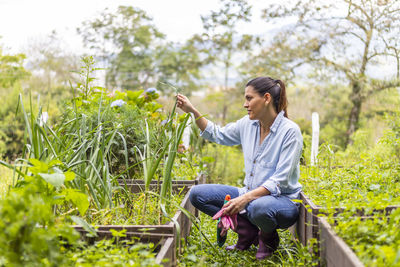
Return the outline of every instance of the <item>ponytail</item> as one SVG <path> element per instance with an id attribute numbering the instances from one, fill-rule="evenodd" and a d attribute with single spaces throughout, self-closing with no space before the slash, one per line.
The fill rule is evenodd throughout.
<path id="1" fill-rule="evenodd" d="M 280 80 L 276 80 L 277 84 L 279 84 L 280 89 L 279 102 L 277 107 L 277 111 L 278 113 L 283 110 L 285 112 L 284 115 L 287 119 L 288 117 L 288 111 L 287 113 L 288 102 L 286 94 L 286 88 L 284 83 Z"/>

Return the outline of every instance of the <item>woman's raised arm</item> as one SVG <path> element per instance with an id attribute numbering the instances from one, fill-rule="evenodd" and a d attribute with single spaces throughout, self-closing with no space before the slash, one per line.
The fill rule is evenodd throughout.
<path id="1" fill-rule="evenodd" d="M 207 123 L 207 119 L 203 118 L 201 114 L 192 104 L 186 96 L 179 94 L 177 96 L 177 106 L 183 111 L 187 113 L 193 113 L 194 116 L 196 120 L 196 123 L 200 130 L 203 131 L 206 129 Z"/>

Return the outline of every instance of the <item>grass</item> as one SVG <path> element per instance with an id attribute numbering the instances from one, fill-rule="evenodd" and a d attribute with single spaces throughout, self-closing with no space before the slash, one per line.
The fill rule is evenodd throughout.
<path id="1" fill-rule="evenodd" d="M 202 237 L 197 229 L 192 228 L 190 237 L 187 238 L 187 245 L 178 260 L 178 266 L 316 266 L 319 260 L 309 252 L 307 247 L 304 247 L 300 244 L 292 240 L 289 231 L 280 231 L 281 243 L 278 249 L 273 256 L 265 260 L 259 261 L 255 258 L 257 248 L 253 246 L 247 251 L 239 251 L 229 252 L 225 250 L 225 247 L 220 248 L 216 245 L 217 251 L 212 250 Z M 208 215 L 202 214 L 200 216 L 202 231 L 212 243 L 216 244 L 216 221 L 213 221 Z M 226 245 L 234 244 L 237 240 L 237 236 L 234 232 L 229 231 Z"/>
<path id="2" fill-rule="evenodd" d="M 11 185 L 13 180 L 13 170 L 10 169 L 2 165 L 0 165 L 0 198 L 4 196 L 8 190 L 9 185 Z"/>
<path id="3" fill-rule="evenodd" d="M 93 209 L 89 210 L 84 218 L 89 223 L 99 225 L 137 225 L 141 224 L 150 225 L 157 225 L 165 223 L 170 219 L 160 215 L 159 197 L 157 193 L 147 195 L 147 208 L 144 214 L 143 208 L 145 193 L 141 192 L 142 193 L 136 193 L 131 195 L 130 199 L 124 199 L 125 202 L 121 202 L 121 204 L 113 207 L 99 210 Z M 185 190 L 172 195 L 171 203 L 175 206 L 180 204 L 185 195 Z M 169 216 L 173 217 L 178 208 L 172 208 L 169 214 Z"/>

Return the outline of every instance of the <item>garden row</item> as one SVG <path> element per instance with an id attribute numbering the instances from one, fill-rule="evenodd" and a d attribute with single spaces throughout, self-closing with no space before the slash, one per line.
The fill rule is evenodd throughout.
<path id="1" fill-rule="evenodd" d="M 169 113 L 156 101 L 158 94 L 155 88 L 131 92 L 113 92 L 92 85 L 94 68 L 92 58 L 84 58 L 81 73 L 83 81 L 74 88 L 74 98 L 65 102 L 60 115 L 47 121 L 40 107 L 21 99 L 16 104 L 22 112 L 25 120 L 26 138 L 23 155 L 12 164 L 2 161 L 0 163 L 12 169 L 14 173 L 12 185 L 5 198 L 0 200 L 0 214 L 4 220 L 0 224 L 2 246 L 0 246 L 0 262 L 7 264 L 40 264 L 45 261 L 60 266 L 73 264 L 62 254 L 68 254 L 79 263 L 90 264 L 100 260 L 104 245 L 126 261 L 118 264 L 136 266 L 138 260 L 132 261 L 131 249 L 145 250 L 143 246 L 136 247 L 139 242 L 148 244 L 145 263 L 152 265 L 174 265 L 176 258 L 176 248 L 180 247 L 180 239 L 188 235 L 194 210 L 188 199 L 188 193 L 192 185 L 204 182 L 204 176 L 195 177 L 204 170 L 197 154 L 199 150 L 193 145 L 198 132 L 191 131 L 192 149 L 183 150 L 181 143 L 184 130 L 190 128 L 188 113 L 180 116 L 175 111 L 176 104 Z M 83 251 L 93 251 L 93 255 L 88 258 Z M 38 203 L 34 210 L 31 203 Z M 157 253 L 156 262 L 151 258 Z"/>
<path id="2" fill-rule="evenodd" d="M 400 221 L 400 184 L 400 167 L 398 156 L 391 145 L 381 141 L 372 149 L 358 154 L 351 150 L 342 155 L 332 153 L 330 159 L 319 162 L 325 167 L 302 167 L 302 183 L 305 189 L 300 198 L 299 220 L 289 231 L 304 245 L 309 246 L 310 250 L 317 254 L 321 260 L 320 264 L 328 266 L 400 266 L 399 250 L 400 244 L 400 235 L 397 229 Z M 356 164 L 343 161 L 353 157 L 359 158 Z M 328 162 L 341 163 L 339 167 L 326 164 Z M 337 157 L 334 161 L 331 157 Z M 326 157 L 325 153 L 321 158 Z M 390 133 L 386 133 L 385 137 Z"/>
<path id="3" fill-rule="evenodd" d="M 189 236 L 192 225 L 193 215 L 197 218 L 198 212 L 191 204 L 189 200 L 189 192 L 192 186 L 199 184 L 205 183 L 205 175 L 201 174 L 194 180 L 174 180 L 172 183 L 172 191 L 175 193 L 183 192 L 184 196 L 179 208 L 171 219 L 167 223 L 160 225 L 95 225 L 95 236 L 91 235 L 89 231 L 82 226 L 74 226 L 74 229 L 81 233 L 82 237 L 89 243 L 103 239 L 113 239 L 113 231 L 123 232 L 122 239 L 133 240 L 143 243 L 151 243 L 157 245 L 154 250 L 157 254 L 156 259 L 156 263 L 166 266 L 176 266 L 176 254 L 183 244 L 181 240 L 185 240 Z M 132 193 L 144 192 L 145 188 L 144 180 L 119 180 L 121 186 L 127 186 Z M 156 192 L 160 190 L 160 185 L 156 181 L 152 181 L 150 190 Z"/>

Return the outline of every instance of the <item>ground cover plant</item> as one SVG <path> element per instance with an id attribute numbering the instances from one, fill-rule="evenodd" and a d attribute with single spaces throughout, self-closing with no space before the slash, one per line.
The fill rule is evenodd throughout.
<path id="1" fill-rule="evenodd" d="M 65 250 L 65 255 L 68 261 L 65 266 L 127 266 L 139 267 L 140 266 L 162 266 L 155 261 L 156 254 L 154 251 L 154 244 L 144 244 L 133 241 L 129 241 L 123 240 L 116 242 L 116 237 L 110 240 L 100 240 L 91 245 L 81 242 L 72 249 Z"/>
<path id="2" fill-rule="evenodd" d="M 330 218 L 330 223 L 333 227 L 334 231 L 348 244 L 362 262 L 367 266 L 400 266 L 400 258 L 398 249 L 400 246 L 400 233 L 398 229 L 400 221 L 400 209 L 392 210 L 391 214 L 376 214 L 367 218 L 363 217 L 354 217 L 352 213 L 345 213 L 341 214 L 340 218 Z"/>
<path id="3" fill-rule="evenodd" d="M 308 247 L 304 247 L 299 243 L 293 240 L 288 230 L 284 230 L 280 231 L 281 243 L 278 249 L 271 257 L 261 261 L 256 260 L 255 256 L 257 249 L 254 245 L 247 251 L 226 251 L 224 246 L 221 248 L 216 245 L 214 249 L 205 241 L 204 236 L 200 234 L 198 229 L 193 228 L 190 236 L 187 241 L 187 246 L 184 250 L 178 261 L 178 266 L 267 266 L 318 266 L 318 258 L 309 251 Z M 200 220 L 201 230 L 204 234 L 213 244 L 217 244 L 216 235 L 216 222 L 206 215 L 201 213 Z M 231 231 L 229 231 L 226 244 L 235 244 L 237 240 L 237 235 Z"/>
<path id="4" fill-rule="evenodd" d="M 304 191 L 316 205 L 329 208 L 349 208 L 353 209 L 362 208 L 366 210 L 371 209 L 381 209 L 387 206 L 394 205 L 400 205 L 400 163 L 399 163 L 397 143 L 399 139 L 399 121 L 397 113 L 387 118 L 390 123 L 390 127 L 374 147 L 367 148 L 364 141 L 364 132 L 360 131 L 355 134 L 355 143 L 343 152 L 333 152 L 331 147 L 325 146 L 319 157 L 318 165 L 313 167 L 309 166 L 302 166 L 301 173 L 301 180 Z"/>

